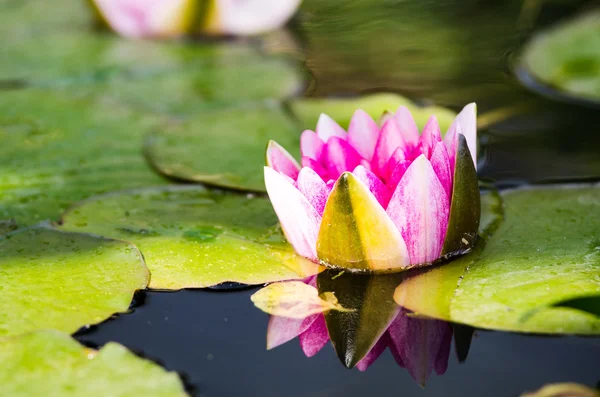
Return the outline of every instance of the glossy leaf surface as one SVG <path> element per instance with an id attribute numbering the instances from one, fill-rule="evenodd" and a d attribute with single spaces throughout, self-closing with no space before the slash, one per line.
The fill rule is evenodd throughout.
<path id="1" fill-rule="evenodd" d="M 188 396 L 179 377 L 175 372 L 168 372 L 151 361 L 137 357 L 120 344 L 109 342 L 98 351 L 86 348 L 67 335 L 54 331 L 43 331 L 24 335 L 19 337 L 0 340 L 0 379 L 3 394 L 18 397 L 45 395 L 49 396 L 72 397 L 78 396 L 101 397 L 109 396 L 116 397 L 142 396 L 153 397 L 179 397 Z"/>
<path id="2" fill-rule="evenodd" d="M 0 288 L 2 292 L 0 299 L 0 337 L 12 336 L 43 329 L 55 329 L 71 333 L 86 325 L 99 323 L 116 313 L 127 311 L 136 290 L 144 289 L 148 283 L 149 275 L 141 254 L 136 247 L 128 243 L 83 234 L 63 232 L 47 227 L 38 227 L 16 231 L 0 238 Z"/>
<path id="3" fill-rule="evenodd" d="M 284 238 L 277 225 L 277 219 L 268 199 L 244 194 L 238 194 L 196 186 L 150 188 L 131 191 L 124 191 L 95 197 L 74 207 L 63 216 L 62 230 L 88 232 L 133 242 L 142 252 L 151 273 L 150 288 L 162 289 L 201 288 L 227 282 L 255 284 L 298 278 L 315 272 L 317 266 L 295 254 Z"/>

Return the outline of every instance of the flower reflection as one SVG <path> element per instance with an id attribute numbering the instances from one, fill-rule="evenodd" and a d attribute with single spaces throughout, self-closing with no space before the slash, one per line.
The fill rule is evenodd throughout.
<path id="1" fill-rule="evenodd" d="M 303 281 L 316 288 L 322 293 L 334 286 L 333 291 L 341 300 L 342 306 L 353 303 L 345 298 L 349 296 L 344 290 L 349 288 L 354 291 L 355 311 L 337 312 L 333 311 L 309 315 L 303 319 L 271 316 L 267 332 L 267 348 L 272 349 L 297 337 L 304 354 L 308 357 L 315 356 L 330 340 L 345 365 L 364 371 L 376 361 L 386 349 L 389 349 L 397 364 L 405 369 L 419 384 L 424 385 L 434 370 L 439 376 L 447 370 L 453 333 L 453 327 L 448 322 L 418 317 L 409 311 L 394 304 L 389 304 L 397 278 L 389 276 L 367 276 L 343 275 L 337 283 L 334 274 L 326 272 L 318 276 L 308 278 Z M 378 311 L 372 308 L 383 309 Z"/>

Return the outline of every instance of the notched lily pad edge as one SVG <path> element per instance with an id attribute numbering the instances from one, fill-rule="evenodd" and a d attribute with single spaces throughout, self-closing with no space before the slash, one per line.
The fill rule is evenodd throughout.
<path id="1" fill-rule="evenodd" d="M 146 263 L 143 255 L 136 245 L 126 241 L 90 233 L 86 233 L 67 231 L 57 228 L 55 222 L 46 220 L 37 224 L 26 227 L 18 228 L 6 234 L 0 235 L 0 241 L 10 239 L 15 235 L 31 230 L 39 229 L 43 229 L 67 235 L 85 236 L 109 242 L 124 243 L 137 252 L 142 270 L 144 270 L 146 280 L 144 289 L 138 289 L 134 291 L 131 296 L 130 303 L 126 311 L 112 313 L 105 318 L 95 323 L 84 324 L 71 335 L 77 335 L 85 332 L 122 314 L 130 314 L 133 310 L 141 305 L 139 296 L 144 294 L 148 290 L 147 286 L 149 285 L 151 275 Z M 23 334 L 6 337 L 0 339 L 5 340 L 12 338 L 17 338 L 23 335 L 34 333 L 40 331 L 31 331 Z M 145 298 L 142 298 L 142 303 Z"/>

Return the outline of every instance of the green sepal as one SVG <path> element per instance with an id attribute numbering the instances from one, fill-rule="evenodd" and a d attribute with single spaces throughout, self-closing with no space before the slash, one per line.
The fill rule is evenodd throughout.
<path id="1" fill-rule="evenodd" d="M 394 301 L 393 294 L 396 287 L 402 282 L 405 273 L 398 273 L 386 275 L 358 275 L 330 269 L 319 274 L 317 278 L 318 293 L 333 292 L 339 304 L 349 310 L 344 312 L 331 310 L 325 314 L 325 318 L 328 332 L 337 355 L 343 364 L 348 368 L 352 368 L 362 359 L 366 356 L 389 326 L 398 313 L 399 308 Z"/>
<path id="2" fill-rule="evenodd" d="M 467 145 L 466 139 L 462 134 L 458 134 L 458 141 L 453 184 L 453 188 L 449 221 L 446 236 L 441 254 L 442 258 L 446 258 L 471 251 L 474 246 L 477 236 L 479 226 L 481 210 L 480 193 L 478 183 L 477 174 L 471 154 Z"/>

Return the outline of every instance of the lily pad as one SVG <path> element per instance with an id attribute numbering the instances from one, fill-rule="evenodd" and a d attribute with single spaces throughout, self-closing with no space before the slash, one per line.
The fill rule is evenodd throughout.
<path id="1" fill-rule="evenodd" d="M 482 239 L 473 252 L 457 260 L 404 281 L 396 290 L 395 299 L 397 303 L 419 313 L 480 328 L 484 328 L 537 333 L 600 334 L 600 318 L 573 309 L 549 307 L 557 301 L 600 292 L 600 244 L 597 221 L 600 217 L 600 185 L 557 185 L 507 191 L 502 193 L 504 214 L 504 220 L 487 240 Z M 526 321 L 521 319 L 534 309 L 545 306 L 549 308 L 539 310 Z"/>
<path id="2" fill-rule="evenodd" d="M 557 383 L 546 385 L 535 392 L 522 394 L 521 397 L 600 397 L 600 391 L 592 389 L 586 386 L 574 383 Z"/>
<path id="3" fill-rule="evenodd" d="M 546 84 L 575 97 L 600 101 L 600 37 L 600 11 L 592 11 L 544 31 L 535 36 L 524 48 L 522 61 L 525 69 L 537 79 Z"/>
<path id="4" fill-rule="evenodd" d="M 115 313 L 128 311 L 134 292 L 147 286 L 149 275 L 141 254 L 134 245 L 123 242 L 82 234 L 59 231 L 48 227 L 37 227 L 17 231 L 0 238 L 0 289 L 2 293 L 0 300 L 0 337 L 12 336 L 41 329 L 55 329 L 71 333 L 86 325 L 99 323 Z"/>
<path id="5" fill-rule="evenodd" d="M 168 372 L 151 361 L 138 357 L 117 343 L 108 343 L 98 351 L 83 347 L 67 335 L 54 331 L 43 331 L 6 339 L 0 341 L 0 381 L 2 385 L 3 394 L 18 397 L 45 395 L 65 397 L 86 396 L 90 397 L 99 396 L 125 397 L 134 396 L 157 397 L 180 397 L 187 396 L 180 378 L 176 373 Z"/>
<path id="6" fill-rule="evenodd" d="M 263 169 L 265 162 L 265 148 L 268 140 L 275 140 L 284 147 L 295 148 L 295 155 L 299 158 L 299 139 L 301 130 L 286 114 L 279 104 L 273 103 L 263 103 L 223 108 L 201 113 L 181 124 L 168 129 L 154 132 L 147 137 L 145 148 L 146 155 L 155 168 L 165 175 L 179 179 L 238 189 L 257 191 L 264 191 Z"/>
<path id="7" fill-rule="evenodd" d="M 559 302 L 552 305 L 554 307 L 561 307 L 570 308 L 578 310 L 592 314 L 596 316 L 600 317 L 600 295 L 595 296 L 588 296 L 578 297 Z"/>
<path id="8" fill-rule="evenodd" d="M 47 219 L 56 220 L 72 203 L 96 194 L 121 188 L 165 184 L 165 179 L 157 175 L 145 161 L 141 152 L 142 134 L 149 128 L 159 125 L 159 120 L 154 115 L 134 113 L 123 106 L 115 107 L 110 104 L 73 97 L 54 92 L 27 89 L 13 92 L 3 92 L 0 96 L 0 156 L 3 160 L 0 166 L 0 219 L 14 219 L 19 226 L 28 226 Z"/>
<path id="9" fill-rule="evenodd" d="M 304 128 L 314 130 L 321 112 L 327 114 L 346 129 L 355 110 L 362 109 L 377 121 L 385 111 L 395 112 L 399 106 L 406 106 L 411 112 L 419 128 L 422 129 L 431 115 L 436 115 L 442 134 L 446 131 L 452 123 L 457 114 L 443 107 L 433 106 L 421 107 L 408 99 L 399 95 L 390 93 L 379 93 L 352 98 L 304 98 L 292 100 L 290 105 L 293 112 L 300 120 Z"/>
<path id="10" fill-rule="evenodd" d="M 282 56 L 264 54 L 257 46 L 250 43 L 182 42 L 133 41 L 124 39 L 112 34 L 91 31 L 91 11 L 69 1 L 58 1 L 50 7 L 40 1 L 0 6 L 0 33 L 12 39 L 5 42 L 0 50 L 0 81 L 19 81 L 30 87 L 76 91 L 80 95 L 98 97 L 147 109 L 177 113 L 194 113 L 202 108 L 211 107 L 216 103 L 244 102 L 269 98 L 282 99 L 298 93 L 305 87 L 305 72 L 299 63 Z M 33 24 L 22 23 L 28 20 L 37 21 Z"/>
<path id="11" fill-rule="evenodd" d="M 268 199 L 251 195 L 243 195 L 197 186 L 151 188 L 113 193 L 92 198 L 79 204 L 64 214 L 61 229 L 66 230 L 92 233 L 130 241 L 141 250 L 152 275 L 150 288 L 163 289 L 202 288 L 229 281 L 247 284 L 260 284 L 268 282 L 300 278 L 317 272 L 316 265 L 296 255 L 279 230 L 277 218 Z"/>

